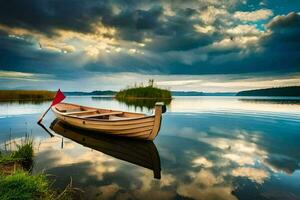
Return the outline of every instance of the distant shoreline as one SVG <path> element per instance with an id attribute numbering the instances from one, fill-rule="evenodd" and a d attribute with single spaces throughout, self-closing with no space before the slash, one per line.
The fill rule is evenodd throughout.
<path id="1" fill-rule="evenodd" d="M 271 88 L 261 89 L 242 91 L 237 93 L 236 96 L 250 96 L 255 97 L 253 96 L 260 97 L 258 96 L 276 97 L 300 97 L 300 86 L 291 86 L 289 87 L 283 87 Z"/>
<path id="2" fill-rule="evenodd" d="M 291 86 L 289 87 L 285 87 L 271 88 L 261 89 L 242 91 L 236 93 L 230 92 L 222 92 L 210 93 L 194 91 L 169 91 L 171 95 L 163 96 L 159 96 L 149 97 L 149 95 L 143 97 L 139 96 L 127 96 L 126 98 L 133 100 L 134 99 L 150 99 L 148 100 L 160 99 L 164 100 L 171 99 L 174 97 L 187 96 L 193 97 L 194 96 L 204 97 L 207 96 L 218 97 L 216 96 L 225 97 L 284 97 L 282 98 L 289 97 L 300 97 L 300 86 Z M 48 101 L 54 99 L 55 91 L 39 90 L 0 90 L 0 101 Z M 72 92 L 63 92 L 67 96 L 108 96 L 116 98 L 118 91 L 106 90 L 102 91 L 98 91 L 86 92 L 80 92 L 76 91 Z"/>
<path id="3" fill-rule="evenodd" d="M 210 93 L 194 91 L 171 91 L 172 96 L 236 96 L 236 93 L 234 92 L 220 92 Z M 106 96 L 104 95 L 111 96 L 115 96 L 117 93 L 117 91 L 113 91 L 109 90 L 109 91 L 102 91 L 84 92 L 64 92 L 65 95 L 70 96 L 88 96 L 97 95 L 101 95 Z M 147 98 L 145 97 L 144 97 L 142 98 Z M 109 94 L 107 93 L 109 92 Z"/>

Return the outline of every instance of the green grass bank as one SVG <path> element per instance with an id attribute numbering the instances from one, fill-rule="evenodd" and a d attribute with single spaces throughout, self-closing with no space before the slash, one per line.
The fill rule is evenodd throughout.
<path id="1" fill-rule="evenodd" d="M 51 184 L 48 179 L 44 173 L 36 174 L 34 175 L 30 173 L 32 166 L 34 154 L 33 145 L 33 140 L 29 138 L 26 138 L 20 142 L 16 144 L 15 150 L 0 151 L 0 200 L 36 200 L 40 199 L 53 200 L 55 199 L 60 200 L 77 199 L 74 196 L 74 190 L 70 183 L 63 191 L 59 191 L 51 189 Z M 8 145 L 11 141 L 8 141 Z"/>

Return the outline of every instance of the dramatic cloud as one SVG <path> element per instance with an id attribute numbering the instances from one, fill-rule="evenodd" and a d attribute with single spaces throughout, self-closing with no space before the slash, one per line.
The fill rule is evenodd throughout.
<path id="1" fill-rule="evenodd" d="M 280 9 L 270 4 L 253 1 L 224 0 L 220 1 L 203 0 L 149 1 L 126 1 L 120 0 L 112 1 L 86 0 L 88 1 L 53 0 L 37 1 L 12 0 L 7 2 L 0 1 L 0 69 L 3 73 L 16 72 L 49 76 L 54 80 L 72 80 L 80 78 L 95 77 L 103 73 L 117 74 L 133 72 L 138 74 L 161 75 L 202 75 L 262 73 L 274 74 L 285 73 L 294 73 L 300 71 L 299 54 L 299 14 L 294 10 L 299 3 L 293 3 L 293 8 L 287 3 L 280 3 Z"/>
<path id="2" fill-rule="evenodd" d="M 261 9 L 259 10 L 247 12 L 238 11 L 234 13 L 234 17 L 243 21 L 255 21 L 267 19 L 273 15 L 273 14 L 272 10 L 266 9 Z"/>
<path id="3" fill-rule="evenodd" d="M 13 0 L 8 2 L 1 1 L 0 6 L 1 10 L 0 14 L 1 24 L 16 27 L 28 29 L 32 31 L 36 31 L 50 35 L 55 34 L 53 31 L 57 29 L 71 30 L 81 32 L 90 32 L 93 28 L 93 23 L 97 22 L 101 16 L 110 15 L 111 10 L 105 2 L 94 0 L 83 1 L 78 0 L 70 1 L 48 0 L 44 1 L 34 0 L 27 1 L 23 0 Z"/>

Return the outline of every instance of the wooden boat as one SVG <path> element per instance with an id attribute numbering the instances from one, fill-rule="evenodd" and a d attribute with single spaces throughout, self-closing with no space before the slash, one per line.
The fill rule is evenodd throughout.
<path id="1" fill-rule="evenodd" d="M 161 122 L 162 116 L 166 109 L 163 103 L 160 102 L 155 104 L 155 111 L 153 115 L 148 116 L 144 114 L 111 110 L 94 108 L 67 103 L 59 103 L 52 107 L 52 110 L 58 119 L 59 119 L 64 123 L 76 127 L 80 128 L 119 136 L 130 137 L 139 138 L 137 139 L 153 140 L 157 135 L 160 129 Z"/>
<path id="2" fill-rule="evenodd" d="M 160 179 L 161 175 L 161 171 L 160 158 L 157 150 L 155 144 L 151 141 L 144 141 L 113 136 L 107 135 L 95 134 L 92 132 L 84 130 L 66 126 L 61 120 L 56 119 L 52 123 L 50 127 L 54 132 L 65 137 L 85 146 L 101 152 L 111 156 L 134 164 L 140 166 L 153 170 L 154 178 Z"/>

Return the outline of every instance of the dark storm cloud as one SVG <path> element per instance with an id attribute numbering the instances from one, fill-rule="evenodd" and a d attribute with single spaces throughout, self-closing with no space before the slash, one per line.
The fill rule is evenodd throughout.
<path id="1" fill-rule="evenodd" d="M 192 49 L 196 48 L 200 46 L 204 46 L 210 44 L 213 40 L 213 38 L 209 36 L 204 36 L 206 35 L 201 36 L 200 34 L 192 34 L 190 35 L 181 35 L 170 37 L 159 37 L 152 43 L 146 48 L 148 48 L 155 51 L 183 51 Z"/>
<path id="2" fill-rule="evenodd" d="M 300 18 L 299 14 L 293 12 L 286 15 L 274 17 L 265 27 L 272 32 L 268 35 L 261 38 L 258 43 L 261 49 L 259 52 L 255 51 L 255 46 L 248 46 L 249 53 L 241 57 L 241 50 L 235 47 L 221 50 L 215 50 L 208 53 L 207 60 L 194 63 L 193 66 L 183 68 L 187 74 L 235 74 L 259 72 L 283 73 L 290 72 L 300 72 L 300 64 L 299 60 L 300 54 Z M 176 72 L 175 68 L 180 67 L 177 64 L 173 71 L 177 73 L 184 73 L 182 72 Z M 254 48 L 252 51 L 251 48 Z"/>
<path id="3" fill-rule="evenodd" d="M 107 17 L 103 17 L 102 22 L 106 25 L 113 26 L 111 27 L 126 28 L 131 28 L 139 30 L 150 29 L 154 28 L 159 24 L 158 19 L 160 15 L 161 15 L 163 10 L 160 6 L 155 6 L 147 10 L 139 10 L 141 9 L 133 10 L 129 8 L 124 10 L 123 10 L 118 14 Z"/>
<path id="4" fill-rule="evenodd" d="M 290 46 L 291 49 L 297 48 L 294 50 L 299 50 L 300 40 L 300 17 L 298 13 L 292 12 L 285 16 L 280 16 L 276 17 L 267 24 L 266 27 L 272 31 L 272 35 L 268 38 L 266 38 L 266 42 L 274 47 L 275 46 L 280 47 L 278 48 L 285 46 L 287 51 L 288 50 Z"/>
<path id="5" fill-rule="evenodd" d="M 275 17 L 266 25 L 267 29 L 272 32 L 268 35 L 261 38 L 258 43 L 261 49 L 259 52 L 256 51 L 257 45 L 249 45 L 247 48 L 248 53 L 241 53 L 240 47 L 234 46 L 209 50 L 208 49 L 200 50 L 198 49 L 194 50 L 189 46 L 189 51 L 184 52 L 184 45 L 194 45 L 195 49 L 199 44 L 187 41 L 183 42 L 180 40 L 172 41 L 169 37 L 168 47 L 173 47 L 167 50 L 174 49 L 182 51 L 173 55 L 169 53 L 163 53 L 160 58 L 148 58 L 141 56 L 138 59 L 134 57 L 119 57 L 115 63 L 115 68 L 103 68 L 104 64 L 95 62 L 86 66 L 88 70 L 95 71 L 101 71 L 114 70 L 117 72 L 127 71 L 144 73 L 146 72 L 168 74 L 235 74 L 259 72 L 283 73 L 300 71 L 300 64 L 299 60 L 300 54 L 300 41 L 299 37 L 300 33 L 299 18 L 299 14 L 295 13 L 291 13 L 285 16 Z M 185 53 L 190 59 L 199 57 L 203 54 L 207 55 L 207 59 L 196 61 L 191 64 L 183 62 L 179 57 Z M 160 46 L 160 50 L 164 49 L 165 41 L 158 39 L 156 47 Z M 199 39 L 194 41 L 204 41 Z M 178 49 L 176 45 L 181 46 Z M 208 40 L 207 44 L 212 41 Z M 154 62 L 147 62 L 149 60 Z"/>
<path id="6" fill-rule="evenodd" d="M 293 12 L 285 16 L 278 16 L 272 19 L 266 26 L 266 27 L 271 29 L 272 30 L 281 30 L 283 28 L 290 28 L 292 27 L 297 28 L 300 22 L 299 21 L 299 17 L 297 13 Z"/>
<path id="7" fill-rule="evenodd" d="M 176 15 L 164 21 L 160 19 L 163 13 L 162 5 L 152 3 L 147 10 L 138 8 L 145 4 L 134 1 L 102 1 L 92 0 L 84 1 L 76 0 L 72 1 L 66 0 L 48 0 L 44 1 L 34 0 L 29 1 L 19 0 L 6 1 L 8 2 L 0 1 L 0 20 L 1 24 L 11 27 L 15 27 L 28 29 L 32 31 L 37 31 L 51 36 L 56 29 L 71 30 L 81 32 L 93 32 L 93 23 L 100 22 L 104 25 L 118 29 L 117 35 L 120 39 L 132 41 L 142 42 L 145 37 L 168 36 L 165 38 L 159 38 L 156 44 L 151 45 L 151 49 L 164 51 L 173 50 L 185 50 L 197 47 L 197 46 L 207 44 L 207 38 L 197 36 L 193 27 L 194 22 L 188 19 L 193 15 L 197 14 L 196 10 L 190 8 L 182 9 L 178 9 Z M 113 5 L 121 9 L 119 13 L 113 13 Z M 176 44 L 170 42 L 176 40 Z"/>
<path id="8" fill-rule="evenodd" d="M 299 16 L 296 12 L 272 18 L 263 31 L 270 33 L 264 36 L 259 33 L 239 30 L 229 34 L 228 29 L 233 29 L 240 25 L 257 25 L 263 27 L 262 21 L 249 23 L 236 20 L 231 15 L 236 11 L 254 11 L 263 7 L 268 9 L 268 4 L 261 5 L 260 1 L 255 1 L 251 4 L 240 4 L 233 6 L 235 1 L 218 1 L 214 4 L 210 1 L 203 0 L 199 1 L 192 0 L 186 1 L 179 0 L 173 1 L 126 1 L 118 0 L 110 1 L 88 0 L 84 1 L 78 0 L 11 0 L 9 1 L 0 1 L 0 25 L 11 28 L 20 28 L 25 29 L 29 32 L 21 38 L 9 37 L 10 32 L 4 29 L 0 30 L 0 70 L 20 71 L 25 72 L 53 74 L 58 77 L 66 78 L 80 76 L 90 72 L 131 72 L 165 74 L 232 74 L 262 72 L 299 72 L 300 63 L 298 59 L 300 50 L 300 41 Z M 105 28 L 112 28 L 116 30 L 115 34 L 103 33 L 104 37 L 114 39 L 121 46 L 124 51 L 118 53 L 105 54 L 82 63 L 79 58 L 86 58 L 85 49 L 89 44 L 82 43 L 82 48 L 72 53 L 52 52 L 39 48 L 39 41 L 33 35 L 38 33 L 45 37 L 55 40 L 56 34 L 55 30 L 69 30 L 79 33 L 100 34 L 95 31 L 95 27 L 101 23 Z M 246 37 L 255 37 L 260 38 L 254 43 L 243 43 L 242 40 Z M 216 45 L 224 40 L 229 40 L 230 45 Z M 135 49 L 138 53 L 131 54 L 125 51 Z M 136 42 L 145 44 L 142 48 L 137 46 Z M 202 30 L 198 30 L 194 26 L 199 26 Z M 72 39 L 71 45 L 77 42 Z M 147 44 L 146 39 L 152 40 Z M 168 11 L 166 5 L 172 12 Z M 209 28 L 213 29 L 210 33 Z"/>
<path id="9" fill-rule="evenodd" d="M 75 74 L 73 68 L 77 64 L 71 61 L 76 59 L 76 55 L 63 55 L 59 53 L 51 52 L 45 52 L 38 49 L 38 45 L 35 41 L 31 40 L 19 39 L 11 37 L 6 37 L 0 34 L 0 70 L 13 71 L 32 73 L 41 74 L 47 74 L 52 75 L 58 78 L 65 79 L 71 79 L 76 77 L 80 74 L 84 75 L 79 71 Z"/>
<path id="10" fill-rule="evenodd" d="M 273 67 L 278 69 L 285 70 L 300 71 L 300 64 L 299 60 L 300 54 L 300 15 L 296 13 L 292 12 L 287 15 L 279 16 L 273 18 L 266 26 L 266 27 L 272 31 L 272 34 L 262 38 L 261 44 L 265 49 L 264 55 L 273 59 L 265 59 L 261 61 L 267 68 L 267 65 L 271 71 Z"/>
<path id="11" fill-rule="evenodd" d="M 36 0 L 11 0 L 7 1 L 0 1 L 0 23 L 12 27 L 20 27 L 41 32 L 47 34 L 53 34 L 53 30 L 59 28 L 68 30 L 72 30 L 80 32 L 88 32 L 92 30 L 91 24 L 99 20 L 99 17 L 110 15 L 111 11 L 108 4 L 103 1 L 91 0 L 82 1 L 80 0 L 74 0 L 70 1 L 66 0 L 42 0 L 44 1 Z"/>
<path id="12" fill-rule="evenodd" d="M 180 63 L 172 63 L 170 67 L 170 72 L 177 74 L 235 74 L 259 72 L 283 73 L 288 72 L 300 72 L 300 64 L 299 60 L 300 54 L 300 15 L 294 12 L 293 12 L 286 15 L 274 17 L 265 27 L 272 32 L 268 35 L 261 38 L 258 42 L 258 44 L 261 50 L 257 52 L 256 49 L 257 45 L 248 45 L 247 49 L 248 53 L 243 54 L 240 48 L 236 46 L 225 48 L 220 48 L 208 51 L 195 51 L 196 54 L 207 53 L 207 59 L 193 63 L 193 65 L 187 65 Z"/>
<path id="13" fill-rule="evenodd" d="M 102 24 L 112 27 L 117 27 L 119 31 L 118 34 L 119 38 L 124 40 L 141 42 L 144 38 L 146 36 L 146 32 L 148 32 L 154 29 L 160 25 L 159 18 L 162 14 L 163 9 L 159 6 L 154 6 L 148 10 L 141 10 L 139 9 L 135 10 L 131 8 L 126 9 L 115 15 L 108 16 L 102 17 Z"/>
<path id="14" fill-rule="evenodd" d="M 164 22 L 153 30 L 153 35 L 156 39 L 146 47 L 151 50 L 158 51 L 184 51 L 207 45 L 212 43 L 219 38 L 220 38 L 220 34 L 206 34 L 200 33 L 196 31 L 194 25 L 199 25 L 200 24 L 199 20 L 191 19 L 188 18 L 196 14 L 196 10 L 187 8 L 188 9 L 180 9 L 175 16 L 170 17 L 166 17 L 166 21 Z"/>
<path id="15" fill-rule="evenodd" d="M 142 42 L 146 38 L 153 38 L 153 42 L 152 42 L 144 48 L 151 50 L 160 51 L 183 50 L 188 50 L 211 43 L 215 37 L 200 34 L 195 31 L 194 25 L 200 22 L 199 21 L 190 19 L 190 17 L 197 14 L 196 10 L 189 8 L 176 10 L 176 15 L 174 16 L 163 16 L 163 10 L 162 6 L 154 5 L 148 10 L 143 10 L 130 8 L 123 10 L 118 14 L 104 17 L 102 20 L 102 24 L 112 27 L 116 27 L 118 30 L 118 35 L 120 39 L 131 41 Z M 164 17 L 164 20 L 160 19 Z"/>

